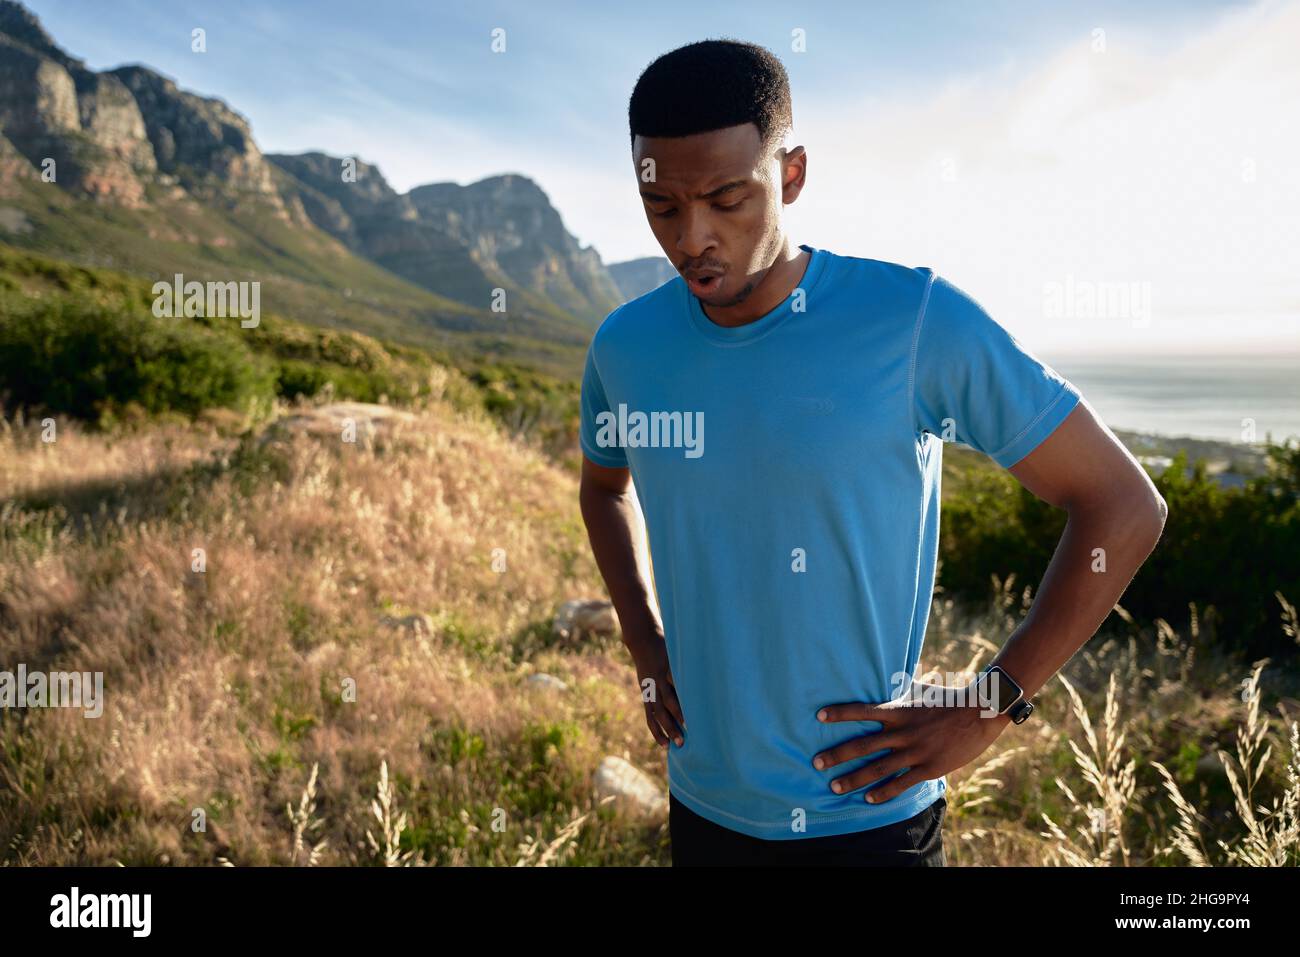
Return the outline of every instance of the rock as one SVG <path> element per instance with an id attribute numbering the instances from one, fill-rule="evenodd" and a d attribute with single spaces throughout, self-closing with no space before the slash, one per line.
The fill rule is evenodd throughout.
<path id="1" fill-rule="evenodd" d="M 356 442 L 365 443 L 391 431 L 400 423 L 413 423 L 417 418 L 411 413 L 380 404 L 355 402 L 339 402 L 308 409 L 285 416 L 270 425 L 262 438 L 263 444 L 277 434 L 306 434 L 329 437 L 344 440 L 346 428 L 351 425 Z"/>
<path id="2" fill-rule="evenodd" d="M 160 172 L 179 176 L 186 185 L 197 185 L 199 176 L 212 176 L 220 185 L 238 192 L 257 194 L 274 206 L 280 207 L 281 199 L 273 184 L 269 167 L 253 139 L 248 121 L 217 98 L 201 96 L 179 89 L 172 80 L 146 67 L 134 65 L 116 68 L 108 73 L 129 90 L 137 104 Z M 186 182 L 188 177 L 197 177 L 193 182 Z"/>
<path id="3" fill-rule="evenodd" d="M 516 174 L 494 176 L 469 185 L 446 182 L 418 186 L 403 195 L 394 191 L 377 168 L 354 157 L 342 157 L 315 152 L 294 155 L 267 154 L 266 159 L 287 174 L 279 183 L 282 193 L 309 219 L 352 249 L 412 282 L 475 308 L 487 308 L 498 288 L 507 291 L 510 308 L 541 295 L 575 316 L 596 321 L 624 300 L 594 248 L 582 246 L 568 231 L 543 190 L 534 181 Z M 355 181 L 344 181 L 340 175 L 345 160 L 351 160 Z"/>
<path id="4" fill-rule="evenodd" d="M 546 691 L 551 691 L 562 693 L 568 691 L 568 686 L 560 679 L 552 675 L 545 673 L 536 673 L 529 676 L 527 680 L 529 684 Z"/>
<path id="5" fill-rule="evenodd" d="M 668 259 L 662 256 L 640 258 L 623 262 L 607 264 L 607 270 L 619 288 L 621 294 L 625 300 L 635 299 L 677 276 L 677 271 Z"/>
<path id="6" fill-rule="evenodd" d="M 179 89 L 172 80 L 143 66 L 129 66 L 98 73 L 59 48 L 34 15 L 12 0 L 0 0 L 0 128 L 33 170 L 41 171 L 46 158 L 56 161 L 54 183 L 68 191 L 131 208 L 147 206 L 146 185 L 162 174 L 176 177 L 186 189 L 231 198 L 254 196 L 281 219 L 288 218 L 268 165 L 252 137 L 248 121 L 218 99 L 199 96 Z"/>
<path id="7" fill-rule="evenodd" d="M 0 206 L 0 232 L 5 232 L 20 235 L 32 232 L 33 227 L 22 210 L 8 206 Z M 5 169 L 2 161 L 4 157 L 0 157 L 0 176 L 4 175 Z M 0 196 L 5 195 L 1 191 Z"/>
<path id="8" fill-rule="evenodd" d="M 306 659 L 309 664 L 315 667 L 323 667 L 337 658 L 340 649 L 336 642 L 326 641 L 306 653 Z"/>
<path id="9" fill-rule="evenodd" d="M 154 171 L 153 155 L 137 103 L 124 85 L 114 77 L 87 70 L 82 62 L 62 54 L 34 18 L 19 6 L 0 3 L 0 128 L 34 173 L 44 172 L 46 160 L 53 160 L 54 182 L 66 189 L 136 208 L 144 205 L 144 178 Z"/>
<path id="10" fill-rule="evenodd" d="M 615 637 L 619 632 L 619 624 L 617 615 L 611 603 L 603 601 L 578 599 L 566 602 L 560 607 L 553 621 L 553 630 L 560 638 L 578 640 L 584 635 L 588 634 L 603 637 Z"/>
<path id="11" fill-rule="evenodd" d="M 118 78 L 110 74 L 97 74 L 90 71 L 79 71 L 75 76 L 79 112 L 82 130 L 99 145 L 127 164 L 130 169 L 147 173 L 156 173 L 155 156 L 147 135 L 144 119 L 132 94 Z"/>
<path id="12" fill-rule="evenodd" d="M 426 614 L 413 614 L 404 617 L 384 616 L 380 619 L 380 624 L 387 627 L 407 630 L 417 635 L 432 636 L 434 628 L 433 618 Z"/>
<path id="13" fill-rule="evenodd" d="M 417 187 L 406 194 L 418 211 L 421 222 L 431 225 L 437 232 L 473 250 L 475 260 L 510 278 L 518 287 L 542 295 L 577 317 L 593 319 L 607 315 L 610 307 L 624 301 L 594 248 L 582 245 L 567 230 L 545 192 L 531 179 L 513 173 L 489 177 L 465 186 L 445 181 Z"/>
<path id="14" fill-rule="evenodd" d="M 650 816 L 661 816 L 667 812 L 668 801 L 657 782 L 647 774 L 620 757 L 608 756 L 603 759 L 594 776 L 593 785 L 598 798 L 614 797 L 614 803 L 634 813 Z"/>

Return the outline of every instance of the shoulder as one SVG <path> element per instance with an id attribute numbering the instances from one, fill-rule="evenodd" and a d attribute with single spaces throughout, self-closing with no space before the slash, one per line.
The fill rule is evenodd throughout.
<path id="1" fill-rule="evenodd" d="M 639 337 L 658 331 L 662 333 L 664 327 L 663 318 L 666 312 L 679 307 L 686 292 L 684 281 L 677 275 L 656 288 L 624 303 L 612 311 L 602 320 L 593 337 L 592 348 L 603 350 L 626 348 L 634 345 Z"/>
<path id="2" fill-rule="evenodd" d="M 980 303 L 976 297 L 946 277 L 930 271 L 930 281 L 924 297 L 924 305 L 919 319 L 918 330 L 923 337 L 933 339 L 938 336 L 949 337 L 989 336 L 1006 332 Z"/>
<path id="3" fill-rule="evenodd" d="M 936 273 L 929 267 L 913 267 L 890 261 L 827 252 L 827 270 L 831 273 L 835 287 L 854 289 L 855 294 L 868 294 L 877 307 L 889 305 L 914 314 L 921 308 Z"/>
<path id="4" fill-rule="evenodd" d="M 851 281 L 855 279 L 871 285 L 875 294 L 887 298 L 892 294 L 897 296 L 898 302 L 915 304 L 918 321 L 926 317 L 941 316 L 946 320 L 955 321 L 971 318 L 987 318 L 987 314 L 973 296 L 929 266 L 908 266 L 893 262 L 857 257 L 834 255 L 834 259 L 841 278 Z"/>

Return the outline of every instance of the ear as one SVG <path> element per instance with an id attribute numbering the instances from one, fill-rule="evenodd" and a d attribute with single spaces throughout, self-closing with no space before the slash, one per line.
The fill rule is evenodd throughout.
<path id="1" fill-rule="evenodd" d="M 805 149 L 800 144 L 778 155 L 778 159 L 781 165 L 782 187 L 782 200 L 784 204 L 791 204 L 797 199 L 805 183 L 807 158 Z"/>

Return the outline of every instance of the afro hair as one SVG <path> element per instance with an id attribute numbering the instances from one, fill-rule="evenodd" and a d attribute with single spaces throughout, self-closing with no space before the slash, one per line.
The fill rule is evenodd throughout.
<path id="1" fill-rule="evenodd" d="M 631 143 L 639 135 L 650 137 L 680 137 L 753 122 L 757 126 L 764 149 L 769 148 L 793 126 L 788 76 L 780 60 L 768 50 L 756 44 L 728 39 L 711 39 L 688 44 L 658 57 L 641 74 L 630 97 L 628 110 Z"/>

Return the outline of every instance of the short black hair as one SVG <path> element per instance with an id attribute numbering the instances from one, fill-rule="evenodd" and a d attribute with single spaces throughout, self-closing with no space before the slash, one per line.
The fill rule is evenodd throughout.
<path id="1" fill-rule="evenodd" d="M 729 39 L 711 39 L 691 43 L 660 56 L 643 71 L 631 95 L 628 109 L 631 144 L 637 135 L 652 137 L 680 137 L 753 122 L 758 128 L 765 150 L 793 125 L 788 75 L 780 60 L 767 49 L 752 43 Z"/>

